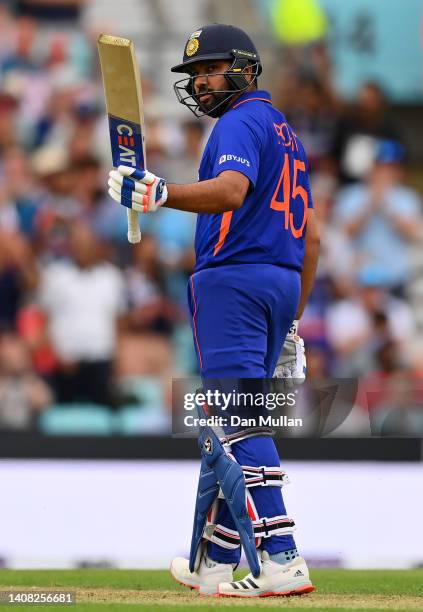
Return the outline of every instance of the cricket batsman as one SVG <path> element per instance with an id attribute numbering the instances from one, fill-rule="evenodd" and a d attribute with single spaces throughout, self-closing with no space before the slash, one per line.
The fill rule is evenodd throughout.
<path id="1" fill-rule="evenodd" d="M 153 213 L 163 206 L 198 214 L 195 243 L 196 266 L 188 284 L 188 298 L 194 342 L 203 383 L 211 379 L 265 379 L 275 377 L 303 380 L 305 376 L 304 343 L 297 333 L 297 327 L 312 287 L 318 258 L 319 240 L 309 184 L 307 159 L 303 146 L 281 112 L 273 107 L 270 93 L 259 88 L 258 79 L 262 71 L 259 54 L 250 37 L 241 29 L 230 25 L 212 24 L 198 29 L 189 36 L 181 63 L 170 70 L 188 75 L 175 83 L 174 88 L 179 101 L 199 117 L 206 115 L 217 119 L 202 156 L 196 184 L 171 184 L 147 171 L 121 166 L 109 173 L 109 193 L 115 201 L 140 213 Z M 194 520 L 190 559 L 174 558 L 170 571 L 177 581 L 204 594 L 238 597 L 280 596 L 307 593 L 314 590 L 305 560 L 299 555 L 293 535 L 296 523 L 287 515 L 281 491 L 286 480 L 271 433 L 259 427 L 216 432 L 211 426 L 199 427 L 202 458 Z M 243 580 L 233 581 L 233 571 L 240 559 L 242 546 L 251 570 Z"/>

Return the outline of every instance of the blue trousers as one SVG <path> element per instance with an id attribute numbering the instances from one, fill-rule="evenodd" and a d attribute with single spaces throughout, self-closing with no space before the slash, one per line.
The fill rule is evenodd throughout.
<path id="1" fill-rule="evenodd" d="M 271 378 L 273 374 L 284 340 L 297 311 L 301 286 L 300 275 L 297 271 L 268 264 L 238 264 L 205 269 L 193 274 L 188 281 L 188 300 L 194 342 L 202 378 Z M 280 466 L 280 461 L 272 438 L 261 436 L 241 441 L 232 445 L 232 453 L 240 464 L 254 466 Z M 256 508 L 260 517 L 271 517 L 287 513 L 280 490 L 276 487 L 253 487 L 251 491 Z M 291 535 L 276 535 L 262 540 L 262 547 L 271 554 L 295 548 L 295 542 Z M 239 563 L 241 549 L 229 550 L 214 543 L 208 543 L 208 555 L 215 561 L 225 563 Z M 215 521 L 231 529 L 236 529 L 226 504 L 222 499 Z"/>

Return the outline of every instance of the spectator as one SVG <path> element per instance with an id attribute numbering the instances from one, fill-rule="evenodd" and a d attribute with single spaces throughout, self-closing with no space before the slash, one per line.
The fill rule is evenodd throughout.
<path id="1" fill-rule="evenodd" d="M 186 285 L 195 263 L 194 243 L 195 227 L 195 215 L 168 208 L 164 208 L 160 215 L 153 219 L 149 229 L 160 246 L 159 252 L 160 262 L 163 267 L 166 290 L 171 299 L 186 309 Z M 200 122 L 186 121 L 182 124 L 183 132 L 183 150 L 169 159 L 169 171 L 177 182 L 195 182 L 198 172 L 199 160 L 203 144 L 204 128 Z"/>
<path id="2" fill-rule="evenodd" d="M 99 160 L 94 155 L 88 155 L 75 161 L 72 166 L 72 173 L 77 177 L 72 186 L 72 194 L 79 207 L 79 214 L 90 226 L 96 235 L 105 240 L 113 242 L 117 245 L 126 247 L 127 219 L 125 212 L 112 205 L 108 196 L 105 192 L 104 186 L 105 182 L 103 169 Z"/>
<path id="3" fill-rule="evenodd" d="M 356 104 L 346 111 L 339 121 L 335 133 L 333 147 L 333 158 L 339 162 L 339 176 L 342 182 L 353 182 L 363 179 L 370 168 L 374 158 L 376 141 L 380 139 L 389 139 L 398 140 L 398 130 L 394 120 L 390 115 L 387 100 L 380 86 L 374 82 L 365 82 L 359 91 Z"/>
<path id="4" fill-rule="evenodd" d="M 172 348 L 170 338 L 178 313 L 174 305 L 168 298 L 166 293 L 163 275 L 163 268 L 160 262 L 157 243 L 152 235 L 144 234 L 141 243 L 132 250 L 133 256 L 132 264 L 126 269 L 126 283 L 130 308 L 125 320 L 119 339 L 119 348 L 117 358 L 116 370 L 118 377 L 135 376 L 155 376 L 170 372 L 172 365 Z"/>
<path id="5" fill-rule="evenodd" d="M 27 155 L 23 149 L 18 147 L 11 147 L 4 152 L 1 167 L 1 171 L 4 177 L 4 184 L 7 191 L 9 201 L 12 206 L 17 219 L 16 229 L 20 229 L 27 237 L 32 237 L 34 230 L 34 221 L 40 202 L 41 192 L 38 184 L 37 184 Z"/>
<path id="6" fill-rule="evenodd" d="M 316 77 L 308 77 L 300 80 L 296 93 L 296 100 L 291 109 L 287 108 L 286 113 L 288 120 L 298 134 L 306 150 L 311 172 L 322 170 L 329 172 L 334 171 L 331 155 L 338 112 L 338 105 L 331 94 Z"/>
<path id="7" fill-rule="evenodd" d="M 8 55 L 13 45 L 13 35 L 14 27 L 16 20 L 12 17 L 9 6 L 3 2 L 0 5 L 0 65 L 2 62 L 4 57 Z"/>
<path id="8" fill-rule="evenodd" d="M 98 119 L 99 110 L 93 101 L 88 100 L 85 102 L 77 103 L 73 109 L 73 115 L 74 127 L 69 144 L 70 156 L 73 162 L 78 162 L 83 161 L 88 158 L 93 158 L 94 148 L 92 135 L 95 129 L 95 126 Z"/>
<path id="9" fill-rule="evenodd" d="M 340 300 L 330 305 L 327 311 L 326 320 L 328 339 L 336 354 L 334 374 L 343 377 L 354 377 L 364 375 L 375 368 L 375 355 L 380 346 L 390 340 L 397 342 L 399 349 L 404 352 L 413 335 L 414 329 L 414 321 L 411 309 L 405 301 L 389 294 L 380 283 L 380 279 L 374 274 L 367 272 L 359 277 L 360 286 L 356 289 L 350 288 L 350 293 Z"/>
<path id="10" fill-rule="evenodd" d="M 360 262 L 359 271 L 371 270 L 378 274 L 387 288 L 401 293 L 410 276 L 409 244 L 418 238 L 421 228 L 421 202 L 416 192 L 402 184 L 403 174 L 404 152 L 400 144 L 394 141 L 380 141 L 375 164 L 366 181 L 344 189 L 338 199 L 335 212 L 335 219 L 350 238 L 357 257 Z"/>
<path id="11" fill-rule="evenodd" d="M 3 75 L 10 71 L 29 72 L 35 70 L 36 66 L 33 55 L 35 41 L 37 33 L 37 24 L 32 18 L 25 16 L 16 19 L 14 31 L 14 47 L 10 50 L 10 54 L 5 57 L 1 65 L 1 71 Z"/>
<path id="12" fill-rule="evenodd" d="M 13 232 L 17 232 L 19 229 L 19 219 L 14 202 L 10 199 L 10 192 L 7 188 L 5 181 L 0 181 L 0 228 L 2 231 Z"/>
<path id="13" fill-rule="evenodd" d="M 321 247 L 317 275 L 318 281 L 332 279 L 338 282 L 347 282 L 352 280 L 356 274 L 355 257 L 350 241 L 341 227 L 334 222 L 334 216 L 335 200 L 338 193 L 336 180 L 331 176 L 321 173 L 317 173 L 312 182 L 313 202 L 316 210 L 321 236 Z"/>
<path id="14" fill-rule="evenodd" d="M 130 309 L 126 318 L 128 326 L 132 331 L 151 331 L 159 334 L 170 335 L 173 328 L 173 324 L 177 314 L 176 309 L 166 297 L 162 266 L 159 259 L 158 246 L 153 236 L 144 234 L 142 240 L 133 250 L 133 265 L 127 269 L 126 274 Z"/>
<path id="15" fill-rule="evenodd" d="M 55 388 L 58 400 L 64 402 L 80 401 L 84 400 L 107 405 L 112 402 L 111 389 L 113 357 L 116 345 L 118 320 L 125 308 L 123 276 L 117 268 L 104 260 L 101 244 L 89 228 L 81 223 L 76 223 L 71 226 L 69 240 L 70 256 L 68 260 L 54 262 L 44 267 L 39 294 L 41 304 L 48 316 L 51 341 L 59 359 L 59 364 L 55 380 Z"/>
<path id="16" fill-rule="evenodd" d="M 38 413 L 52 403 L 53 396 L 48 386 L 35 374 L 31 370 L 31 364 L 27 348 L 23 341 L 15 334 L 10 333 L 0 336 L 0 429 L 24 430 L 32 427 Z"/>
<path id="17" fill-rule="evenodd" d="M 360 383 L 358 399 L 358 404 L 369 413 L 373 435 L 410 435 L 421 436 L 423 431 L 423 386 L 421 376 L 414 369 L 414 360 L 413 349 L 405 356 L 400 353 L 398 343 L 390 340 L 382 344 L 376 353 L 376 368 L 367 375 Z M 409 343 L 408 348 L 413 345 Z"/>
<path id="18" fill-rule="evenodd" d="M 4 151 L 9 147 L 17 144 L 17 128 L 16 113 L 19 102 L 13 95 L 0 90 L 0 153 Z"/>
<path id="19" fill-rule="evenodd" d="M 171 178 L 170 180 L 174 180 L 178 182 L 193 182 L 197 180 L 199 163 L 201 158 L 202 149 L 204 145 L 204 126 L 202 122 L 189 120 L 183 123 L 180 135 L 181 140 L 179 144 L 173 133 L 173 140 L 179 145 L 179 149 L 174 145 L 174 149 L 169 152 L 170 156 L 166 162 Z M 165 139 L 169 137 L 165 133 L 162 137 Z"/>
<path id="20" fill-rule="evenodd" d="M 20 336 L 24 341 L 30 352 L 33 367 L 35 371 L 47 381 L 51 381 L 57 366 L 57 358 L 51 343 L 48 332 L 47 319 L 46 315 L 35 301 L 34 303 L 29 303 L 20 309 L 17 320 L 17 330 Z"/>
<path id="21" fill-rule="evenodd" d="M 309 351 L 313 350 L 314 360 L 313 370 L 318 369 L 316 355 L 320 354 L 325 357 L 320 367 L 327 367 L 331 352 L 328 344 L 326 330 L 326 312 L 331 302 L 350 288 L 355 276 L 354 259 L 352 250 L 347 236 L 332 222 L 333 208 L 337 185 L 334 177 L 321 173 L 317 173 L 312 182 L 312 194 L 318 222 L 321 239 L 319 262 L 313 290 L 301 320 L 300 333 L 305 340 Z"/>
<path id="22" fill-rule="evenodd" d="M 38 251 L 42 260 L 48 261 L 56 257 L 62 257 L 66 254 L 67 242 L 67 231 L 71 224 L 82 215 L 82 205 L 73 195 L 75 180 L 74 171 L 71 165 L 66 150 L 51 145 L 47 145 L 37 150 L 32 159 L 34 171 L 38 179 L 41 188 L 40 193 L 40 205 L 34 220 L 35 236 Z"/>
<path id="23" fill-rule="evenodd" d="M 40 0 L 16 0 L 16 10 L 18 14 L 29 15 L 35 18 L 42 20 L 50 21 L 55 24 L 59 21 L 63 23 L 73 24 L 74 22 L 78 22 L 83 5 L 88 1 L 86 0 L 56 0 L 52 1 Z"/>
<path id="24" fill-rule="evenodd" d="M 19 308 L 27 295 L 35 288 L 38 281 L 38 271 L 33 259 L 33 255 L 29 243 L 20 234 L 0 231 L 0 329 L 7 330 L 15 329 Z"/>
<path id="25" fill-rule="evenodd" d="M 49 98 L 33 127 L 33 144 L 35 148 L 45 145 L 68 148 L 72 138 L 78 118 L 78 106 L 81 93 L 85 90 L 90 90 L 89 84 L 81 79 L 73 68 L 67 65 L 53 66 L 49 74 L 50 82 Z M 67 151 L 69 158 L 72 151 Z"/>

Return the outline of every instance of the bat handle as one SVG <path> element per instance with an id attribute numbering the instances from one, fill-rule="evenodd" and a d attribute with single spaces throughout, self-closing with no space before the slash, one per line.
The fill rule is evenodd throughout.
<path id="1" fill-rule="evenodd" d="M 135 210 L 127 209 L 128 232 L 127 234 L 128 240 L 131 244 L 135 244 L 141 242 L 141 233 L 138 218 L 138 214 Z"/>

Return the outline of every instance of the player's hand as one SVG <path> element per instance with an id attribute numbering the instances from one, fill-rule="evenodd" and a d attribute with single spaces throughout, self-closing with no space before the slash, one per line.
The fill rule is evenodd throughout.
<path id="1" fill-rule="evenodd" d="M 112 170 L 109 174 L 108 184 L 109 188 L 108 193 L 115 201 L 137 212 L 141 213 L 154 212 L 167 201 L 168 194 L 166 180 L 156 176 L 147 170 L 141 170 L 126 166 L 120 165 L 117 170 Z"/>
<path id="2" fill-rule="evenodd" d="M 273 375 L 276 378 L 283 378 L 287 387 L 292 387 L 296 384 L 301 384 L 305 381 L 306 373 L 306 359 L 303 339 L 297 333 L 298 321 L 294 321 L 291 326 L 286 338 Z"/>

